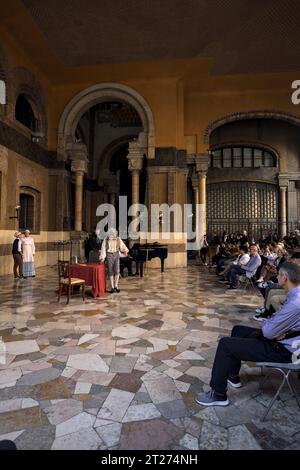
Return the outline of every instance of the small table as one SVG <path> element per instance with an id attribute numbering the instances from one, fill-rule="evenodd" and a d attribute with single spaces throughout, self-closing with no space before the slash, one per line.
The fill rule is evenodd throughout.
<path id="1" fill-rule="evenodd" d="M 92 286 L 92 295 L 95 299 L 95 297 L 101 297 L 105 294 L 106 288 L 106 283 L 105 264 L 70 264 L 70 273 L 71 277 L 75 277 L 77 278 L 84 279 L 86 284 Z"/>

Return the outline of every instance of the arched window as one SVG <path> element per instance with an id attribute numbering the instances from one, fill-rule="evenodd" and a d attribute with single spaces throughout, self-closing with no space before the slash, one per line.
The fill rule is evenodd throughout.
<path id="1" fill-rule="evenodd" d="M 30 195 L 22 193 L 20 195 L 20 210 L 19 225 L 19 229 L 22 230 L 28 229 L 31 231 L 35 230 L 34 229 L 34 197 Z"/>
<path id="2" fill-rule="evenodd" d="M 266 150 L 252 147 L 235 146 L 233 147 L 219 148 L 211 151 L 210 166 L 212 168 L 249 168 L 272 167 L 276 167 L 276 157 L 270 152 Z"/>
<path id="3" fill-rule="evenodd" d="M 20 197 L 19 202 L 20 206 L 19 219 L 19 230 L 23 230 L 27 229 L 34 233 L 39 233 L 40 229 L 41 196 L 40 192 L 32 188 L 26 187 L 25 186 L 20 188 Z"/>
<path id="4" fill-rule="evenodd" d="M 37 119 L 34 114 L 34 112 L 30 103 L 27 98 L 24 94 L 20 94 L 17 99 L 15 109 L 15 116 L 16 120 L 20 122 L 25 126 L 34 132 L 38 132 Z"/>

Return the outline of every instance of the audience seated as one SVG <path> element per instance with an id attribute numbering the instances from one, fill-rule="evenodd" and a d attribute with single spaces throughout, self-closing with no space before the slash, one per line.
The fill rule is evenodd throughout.
<path id="1" fill-rule="evenodd" d="M 233 260 L 226 260 L 225 263 L 226 263 L 224 268 L 221 272 L 216 274 L 223 276 L 225 280 L 226 279 L 226 275 L 230 270 L 233 266 L 237 266 L 238 265 L 242 266 L 247 264 L 250 259 L 250 255 L 248 254 L 248 250 L 247 246 L 241 246 L 239 249 L 239 253 L 238 257 Z"/>
<path id="2" fill-rule="evenodd" d="M 261 263 L 261 259 L 258 253 L 258 249 L 257 245 L 250 245 L 250 258 L 247 264 L 241 265 L 240 262 L 236 265 L 231 267 L 228 273 L 228 276 L 230 284 L 229 289 L 238 289 L 238 275 L 243 275 L 249 278 L 253 277 Z"/>
<path id="3" fill-rule="evenodd" d="M 258 284 L 260 284 L 259 287 L 266 287 L 266 283 L 273 278 L 276 280 L 278 271 L 281 265 L 286 261 L 287 257 L 287 252 L 281 244 L 277 244 L 275 248 L 275 252 L 276 256 L 271 258 L 265 265 L 261 270 L 259 279 L 257 281 Z"/>
<path id="4" fill-rule="evenodd" d="M 271 282 L 273 281 L 267 283 L 267 287 L 259 289 L 265 299 L 264 305 L 256 309 L 256 315 L 252 318 L 257 321 L 264 321 L 265 319 L 270 317 L 273 313 L 277 311 L 280 306 L 284 303 L 286 297 L 285 293 L 283 289 L 278 282 Z M 291 257 L 289 261 L 294 263 L 300 265 L 300 253 L 294 253 Z"/>
<path id="5" fill-rule="evenodd" d="M 235 388 L 240 388 L 242 384 L 239 375 L 242 361 L 291 363 L 292 355 L 297 349 L 294 342 L 300 339 L 300 264 L 288 262 L 281 265 L 278 276 L 278 283 L 286 295 L 286 301 L 273 317 L 265 320 L 261 330 L 241 325 L 234 326 L 231 333 L 231 337 L 223 337 L 219 342 L 214 361 L 210 382 L 211 390 L 207 393 L 201 393 L 196 396 L 196 403 L 205 406 L 227 406 L 229 402 L 227 395 L 227 384 Z M 250 261 L 254 259 L 258 260 L 257 247 L 251 246 L 252 255 Z"/>

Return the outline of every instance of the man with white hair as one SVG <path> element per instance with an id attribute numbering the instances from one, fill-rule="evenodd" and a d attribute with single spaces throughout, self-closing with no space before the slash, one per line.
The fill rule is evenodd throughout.
<path id="1" fill-rule="evenodd" d="M 101 246 L 100 257 L 100 262 L 107 261 L 108 273 L 110 279 L 111 287 L 110 293 L 120 293 L 120 288 L 119 290 L 118 285 L 120 274 L 120 253 L 127 256 L 129 250 L 128 249 L 122 240 L 118 235 L 118 231 L 114 228 L 108 229 L 107 235 L 104 239 Z"/>

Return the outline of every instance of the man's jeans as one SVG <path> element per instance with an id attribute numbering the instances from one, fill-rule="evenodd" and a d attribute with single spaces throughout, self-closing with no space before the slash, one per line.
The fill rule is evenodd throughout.
<path id="1" fill-rule="evenodd" d="M 239 266 L 234 266 L 230 269 L 229 274 L 229 279 L 232 285 L 232 286 L 236 288 L 238 285 L 238 275 L 246 275 L 246 271 Z"/>

